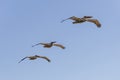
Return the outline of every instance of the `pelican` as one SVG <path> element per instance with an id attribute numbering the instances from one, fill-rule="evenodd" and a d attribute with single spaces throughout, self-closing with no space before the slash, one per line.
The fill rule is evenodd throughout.
<path id="1" fill-rule="evenodd" d="M 34 60 L 38 58 L 41 58 L 47 60 L 49 62 L 51 62 L 50 59 L 45 56 L 41 56 L 36 55 L 32 56 L 27 56 L 22 59 L 17 63 L 19 63 L 24 60 L 28 58 L 30 59 L 28 60 Z"/>
<path id="2" fill-rule="evenodd" d="M 47 43 L 39 43 L 32 46 L 33 47 L 39 45 L 43 45 L 44 48 L 51 48 L 52 46 L 56 46 L 61 48 L 64 49 L 66 48 L 64 46 L 60 44 L 56 44 L 56 41 L 53 42 Z"/>
<path id="3" fill-rule="evenodd" d="M 91 20 L 92 16 L 84 16 L 81 18 L 75 17 L 77 16 L 72 16 L 72 17 L 62 20 L 61 23 L 69 19 L 74 20 L 74 22 L 72 22 L 73 24 L 82 23 L 88 21 L 86 22 L 91 22 L 95 24 L 96 24 L 96 25 L 99 29 L 101 26 L 100 22 L 96 19 L 92 19 Z"/>

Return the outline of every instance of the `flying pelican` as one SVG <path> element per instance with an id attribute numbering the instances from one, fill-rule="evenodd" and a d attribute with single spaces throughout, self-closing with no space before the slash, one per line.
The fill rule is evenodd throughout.
<path id="1" fill-rule="evenodd" d="M 19 63 L 27 58 L 29 58 L 29 60 L 34 60 L 38 58 L 42 58 L 48 61 L 49 63 L 50 61 L 50 59 L 45 56 L 41 56 L 35 55 L 33 56 L 27 56 L 22 59 L 17 63 Z"/>
<path id="2" fill-rule="evenodd" d="M 86 22 L 91 22 L 95 24 L 96 24 L 96 25 L 99 29 L 101 26 L 100 22 L 96 19 L 92 19 L 91 20 L 92 16 L 84 16 L 81 18 L 75 17 L 77 16 L 72 16 L 72 17 L 62 20 L 61 23 L 69 19 L 74 20 L 74 22 L 72 22 L 73 24 L 82 23 L 88 21 Z"/>
<path id="3" fill-rule="evenodd" d="M 42 44 L 44 48 L 51 48 L 52 46 L 56 46 L 61 48 L 64 49 L 66 48 L 64 46 L 60 44 L 56 44 L 56 41 L 48 43 L 39 43 L 32 46 L 33 47 L 41 44 L 41 46 Z"/>

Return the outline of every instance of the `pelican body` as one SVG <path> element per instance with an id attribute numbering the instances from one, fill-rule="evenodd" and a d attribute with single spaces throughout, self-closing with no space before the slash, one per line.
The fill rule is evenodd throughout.
<path id="1" fill-rule="evenodd" d="M 17 63 L 19 63 L 24 60 L 28 58 L 30 60 L 34 60 L 38 58 L 41 58 L 47 60 L 49 63 L 51 60 L 45 56 L 41 56 L 35 55 L 33 56 L 27 56 L 22 59 Z"/>
<path id="2" fill-rule="evenodd" d="M 44 48 L 51 48 L 52 46 L 56 46 L 61 48 L 64 49 L 66 48 L 64 46 L 60 44 L 56 44 L 56 41 L 53 42 L 47 43 L 39 43 L 32 46 L 33 47 L 39 45 L 43 45 Z"/>
<path id="3" fill-rule="evenodd" d="M 91 22 L 95 24 L 96 24 L 96 25 L 99 29 L 101 26 L 100 22 L 96 19 L 92 19 L 91 20 L 92 16 L 84 16 L 81 18 L 75 17 L 77 16 L 73 16 L 71 17 L 63 20 L 60 22 L 63 22 L 69 19 L 74 20 L 74 22 L 72 22 L 73 24 L 82 23 L 88 21 L 86 22 Z"/>

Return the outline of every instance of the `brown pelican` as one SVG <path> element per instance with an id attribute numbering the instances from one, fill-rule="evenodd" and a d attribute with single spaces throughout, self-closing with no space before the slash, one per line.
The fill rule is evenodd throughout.
<path id="1" fill-rule="evenodd" d="M 56 44 L 56 41 L 48 43 L 39 43 L 32 46 L 33 47 L 41 44 L 41 46 L 42 44 L 44 48 L 51 48 L 52 46 L 56 46 L 61 48 L 64 49 L 66 48 L 64 46 L 60 44 Z"/>
<path id="2" fill-rule="evenodd" d="M 17 63 L 19 63 L 27 58 L 29 58 L 29 60 L 34 60 L 38 58 L 42 58 L 48 61 L 49 62 L 50 62 L 50 58 L 49 60 L 46 56 L 41 56 L 36 55 L 32 56 L 27 56 L 22 59 Z"/>
<path id="3" fill-rule="evenodd" d="M 101 26 L 100 22 L 96 19 L 92 19 L 91 20 L 92 16 L 84 16 L 81 18 L 77 18 L 79 17 L 72 16 L 72 17 L 62 20 L 61 23 L 69 19 L 74 20 L 74 22 L 72 22 L 73 24 L 82 23 L 88 21 L 86 22 L 91 22 L 95 24 L 96 24 L 96 25 L 99 29 Z"/>

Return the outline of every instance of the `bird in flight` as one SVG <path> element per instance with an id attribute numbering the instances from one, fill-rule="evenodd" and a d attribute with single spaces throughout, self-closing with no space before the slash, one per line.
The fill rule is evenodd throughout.
<path id="1" fill-rule="evenodd" d="M 73 16 L 71 17 L 70 17 L 61 21 L 61 23 L 69 19 L 74 20 L 74 22 L 72 22 L 73 24 L 82 23 L 88 21 L 86 22 L 91 22 L 95 24 L 96 24 L 96 25 L 99 29 L 101 27 L 101 23 L 96 19 L 92 19 L 91 20 L 92 16 L 84 16 L 81 18 L 75 17 L 77 16 Z"/>
<path id="2" fill-rule="evenodd" d="M 19 63 L 24 60 L 28 58 L 30 59 L 28 60 L 34 60 L 38 58 L 41 58 L 47 60 L 49 62 L 51 62 L 51 60 L 45 56 L 33 55 L 35 56 L 27 56 L 22 59 L 17 63 Z"/>
<path id="3" fill-rule="evenodd" d="M 39 45 L 43 45 L 44 48 L 51 48 L 52 46 L 56 46 L 61 48 L 64 49 L 66 48 L 62 45 L 60 44 L 55 43 L 57 42 L 55 41 L 48 43 L 39 43 L 32 46 L 33 47 Z"/>

